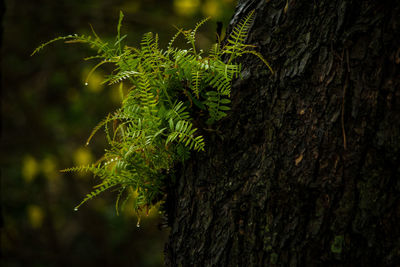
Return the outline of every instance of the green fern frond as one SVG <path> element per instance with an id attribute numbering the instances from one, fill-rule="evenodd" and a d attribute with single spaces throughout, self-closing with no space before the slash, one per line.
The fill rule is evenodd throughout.
<path id="1" fill-rule="evenodd" d="M 244 51 L 243 54 L 247 54 L 246 53 L 255 55 L 256 56 L 266 65 L 273 75 L 274 73 L 274 72 L 272 68 L 265 58 L 259 53 L 253 50 L 246 50 L 248 51 Z"/>
<path id="2" fill-rule="evenodd" d="M 123 11 L 120 11 L 119 18 L 117 26 L 117 35 L 116 40 L 114 44 L 114 46 L 118 46 L 118 52 L 121 53 L 121 44 L 122 40 L 124 40 L 127 36 L 128 35 L 124 35 L 122 38 L 120 32 L 122 24 L 122 21 L 124 16 L 122 12 Z"/>
<path id="3" fill-rule="evenodd" d="M 67 168 L 59 171 L 62 172 L 90 172 L 97 167 L 92 164 L 91 165 L 82 166 L 78 166 L 69 168 Z"/>
<path id="4" fill-rule="evenodd" d="M 166 52 L 168 53 L 166 54 L 169 54 L 174 51 L 172 45 L 173 47 L 173 44 L 178 37 L 181 33 L 181 29 L 178 29 L 177 33 L 173 36 L 168 44 Z"/>
<path id="5" fill-rule="evenodd" d="M 211 17 L 208 17 L 204 19 L 197 23 L 194 29 L 190 32 L 191 40 L 193 40 L 194 43 L 195 40 L 195 36 L 197 32 L 197 30 L 209 20 L 210 20 Z"/>
<path id="6" fill-rule="evenodd" d="M 103 83 L 107 83 L 110 85 L 112 85 L 123 81 L 135 75 L 141 74 L 139 72 L 135 71 L 122 71 L 124 72 L 120 72 L 117 74 L 110 76 L 111 77 L 103 82 Z"/>
<path id="7" fill-rule="evenodd" d="M 50 44 L 51 44 L 58 41 L 63 40 L 75 39 L 79 36 L 76 34 L 72 34 L 74 35 L 69 35 L 65 36 L 57 37 L 47 42 L 42 44 L 35 49 L 31 54 L 31 56 L 32 56 L 37 53 L 44 48 Z"/>
<path id="8" fill-rule="evenodd" d="M 229 36 L 227 40 L 227 44 L 223 49 L 223 53 L 228 53 L 232 54 L 228 62 L 229 63 L 238 56 L 240 56 L 240 53 L 243 52 L 245 47 L 249 47 L 243 43 L 245 42 L 252 23 L 254 18 L 254 10 L 253 10 L 243 19 L 241 20 L 237 26 L 233 28 L 232 32 Z"/>
<path id="9" fill-rule="evenodd" d="M 178 68 L 180 71 L 178 74 L 180 79 L 185 79 L 190 80 L 192 75 L 192 69 L 193 67 L 197 67 L 198 63 L 198 62 L 195 55 L 189 54 L 187 50 L 179 50 L 175 55 L 175 63 Z"/>
<path id="10" fill-rule="evenodd" d="M 207 22 L 210 18 L 208 17 L 197 23 L 194 29 L 192 30 L 186 30 L 186 31 L 177 29 L 179 30 L 184 36 L 187 41 L 187 43 L 191 45 L 192 47 L 193 53 L 197 58 L 197 52 L 195 43 L 196 41 L 196 33 L 199 28 L 200 27 Z"/>
<path id="11" fill-rule="evenodd" d="M 113 120 L 111 115 L 109 114 L 108 113 L 107 117 L 96 125 L 90 134 L 86 142 L 86 146 L 88 146 L 91 140 L 96 133 L 97 132 L 106 124 Z"/>
<path id="12" fill-rule="evenodd" d="M 124 186 L 120 188 L 119 191 L 118 195 L 116 199 L 115 208 L 117 216 L 119 216 L 119 203 L 120 199 L 122 196 L 122 195 L 124 192 L 127 186 Z"/>
<path id="13" fill-rule="evenodd" d="M 197 98 L 198 99 L 199 99 L 200 89 L 201 82 L 203 78 L 204 74 L 201 70 L 197 69 L 192 69 L 192 87 L 191 87 L 193 91 Z"/>
<path id="14" fill-rule="evenodd" d="M 83 58 L 83 60 L 88 61 L 88 60 L 97 59 L 103 59 L 104 58 L 103 55 L 96 55 L 92 56 Z"/>
<path id="15" fill-rule="evenodd" d="M 231 80 L 224 75 L 224 73 L 217 73 L 213 75 L 215 76 L 209 76 L 206 81 L 214 88 L 217 89 L 218 93 L 222 95 L 225 95 L 230 96 L 231 88 Z"/>
<path id="16" fill-rule="evenodd" d="M 100 40 L 102 39 L 98 36 L 93 27 L 90 23 L 89 25 L 90 27 L 93 35 L 96 39 Z"/>
<path id="17" fill-rule="evenodd" d="M 158 68 L 159 58 L 158 60 L 157 56 L 162 56 L 162 54 L 158 49 L 158 34 L 154 37 L 152 32 L 147 32 L 149 33 L 144 34 L 142 39 L 141 42 L 141 53 L 143 57 L 144 61 L 142 63 L 142 67 L 146 69 L 149 69 L 154 70 L 154 69 Z"/>
<path id="18" fill-rule="evenodd" d="M 181 120 L 180 120 L 175 124 L 171 123 L 172 121 L 171 119 L 170 121 L 170 130 L 172 131 L 168 136 L 166 140 L 166 145 L 171 142 L 175 141 L 178 137 L 179 139 L 179 143 L 181 143 L 188 147 L 197 151 L 204 151 L 204 141 L 202 136 L 196 136 L 194 135 L 197 130 L 197 128 L 192 128 L 192 123 L 187 121 Z"/>
<path id="19" fill-rule="evenodd" d="M 219 59 L 221 54 L 220 45 L 217 43 L 216 43 L 212 45 L 209 52 L 209 57 L 212 59 Z"/>
<path id="20" fill-rule="evenodd" d="M 239 77 L 239 76 L 241 69 L 241 65 L 239 64 L 227 64 L 223 62 L 220 60 L 216 60 L 215 59 L 214 64 L 211 65 L 211 70 L 218 73 L 218 75 L 220 75 L 224 76 L 226 80 L 230 82 L 233 79 Z"/>
<path id="21" fill-rule="evenodd" d="M 67 40 L 66 43 L 87 43 L 91 48 L 96 49 L 97 49 L 97 53 L 102 53 L 103 58 L 108 59 L 109 59 L 113 58 L 115 54 L 113 49 L 112 49 L 108 47 L 108 43 L 104 42 L 97 38 L 93 39 L 92 38 L 91 36 L 80 35 L 79 37 L 78 35 L 74 37 L 76 38 L 70 38 L 70 40 Z"/>
<path id="22" fill-rule="evenodd" d="M 111 61 L 109 60 L 105 60 L 107 61 L 102 61 L 93 67 L 89 72 L 85 80 L 85 84 L 87 85 L 90 78 L 90 77 L 97 68 L 106 63 L 110 63 Z"/>
<path id="23" fill-rule="evenodd" d="M 133 101 L 127 97 L 127 98 L 124 99 L 122 109 L 118 111 L 115 117 L 115 118 L 122 119 L 129 119 L 138 117 L 142 116 L 142 109 L 140 105 L 135 101 Z"/>
<path id="24" fill-rule="evenodd" d="M 102 183 L 100 187 L 89 193 L 86 196 L 74 209 L 76 212 L 79 208 L 79 207 L 89 200 L 90 200 L 95 197 L 107 190 L 116 185 L 116 183 L 104 182 L 106 183 Z"/>
<path id="25" fill-rule="evenodd" d="M 219 92 L 214 91 L 210 91 L 205 94 L 207 94 L 207 98 L 204 104 L 209 107 L 208 108 L 210 115 L 210 117 L 206 123 L 211 124 L 227 116 L 227 115 L 226 111 L 230 111 L 230 107 L 226 105 L 231 103 L 231 101 L 227 98 L 223 98 Z"/>
<path id="26" fill-rule="evenodd" d="M 56 38 L 45 43 L 34 50 L 32 55 L 54 42 L 62 40 L 68 43 L 85 43 L 98 53 L 84 60 L 97 59 L 101 62 L 94 66 L 89 73 L 88 77 L 99 67 L 108 62 L 115 67 L 103 82 L 111 85 L 124 81 L 120 85 L 122 102 L 121 107 L 101 121 L 92 131 L 87 141 L 87 145 L 100 129 L 104 130 L 108 146 L 100 160 L 94 164 L 69 168 L 61 171 L 66 172 L 88 171 L 103 182 L 88 194 L 76 208 L 77 209 L 84 203 L 112 187 L 118 191 L 116 206 L 117 214 L 120 200 L 125 191 L 126 199 L 135 195 L 134 208 L 137 212 L 154 204 L 157 195 L 162 194 L 163 179 L 174 166 L 177 161 L 184 161 L 188 159 L 191 151 L 205 151 L 204 138 L 193 125 L 202 125 L 201 120 L 206 117 L 206 123 L 211 125 L 227 116 L 230 109 L 230 98 L 232 80 L 240 77 L 241 65 L 233 60 L 247 53 L 256 56 L 272 71 L 271 67 L 261 54 L 254 50 L 254 46 L 245 44 L 254 16 L 254 10 L 234 27 L 223 49 L 216 43 L 211 49 L 208 56 L 197 52 L 196 43 L 196 32 L 209 18 L 203 20 L 196 24 L 193 30 L 177 29 L 177 33 L 171 39 L 165 51 L 159 49 L 158 34 L 146 33 L 141 40 L 139 48 L 123 45 L 127 35 L 121 35 L 123 15 L 120 11 L 115 41 L 109 45 L 101 39 L 92 28 L 92 36 L 78 35 L 70 35 Z M 181 33 L 190 45 L 191 49 L 180 49 L 173 46 L 175 41 Z M 122 92 L 123 86 L 129 88 L 127 93 Z M 230 55 L 229 61 L 224 60 L 225 55 Z"/>
<path id="27" fill-rule="evenodd" d="M 172 119 L 173 120 L 177 119 L 180 120 L 190 120 L 190 115 L 188 111 L 187 112 L 187 108 L 181 100 L 180 102 L 176 103 L 172 109 L 167 112 L 166 120 L 167 119 L 168 120 Z"/>
<path id="28" fill-rule="evenodd" d="M 156 106 L 158 102 L 154 95 L 151 91 L 151 87 L 149 79 L 145 73 L 141 73 L 139 76 L 139 82 L 138 87 L 140 103 L 144 109 L 150 111 L 148 112 L 157 113 Z"/>

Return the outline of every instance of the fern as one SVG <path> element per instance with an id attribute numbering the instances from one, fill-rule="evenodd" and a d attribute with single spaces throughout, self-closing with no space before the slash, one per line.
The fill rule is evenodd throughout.
<path id="1" fill-rule="evenodd" d="M 114 186 L 118 184 L 116 183 L 105 183 L 98 186 L 100 187 L 91 192 L 86 195 L 86 196 L 74 209 L 76 212 L 79 208 L 79 207 L 89 200 L 90 200 L 100 194 Z"/>
<path id="2" fill-rule="evenodd" d="M 107 84 L 112 85 L 118 83 L 119 83 L 135 75 L 137 75 L 140 73 L 136 71 L 122 71 L 115 75 L 112 75 L 102 83 L 109 83 Z"/>
<path id="3" fill-rule="evenodd" d="M 208 124 L 213 124 L 214 122 L 219 120 L 227 116 L 226 112 L 230 110 L 230 106 L 226 106 L 231 102 L 228 98 L 223 98 L 222 94 L 216 91 L 210 91 L 206 93 L 207 97 L 207 98 L 204 102 L 204 103 L 208 108 L 210 114 L 210 118 L 207 121 Z"/>
<path id="4" fill-rule="evenodd" d="M 191 88 L 192 90 L 195 94 L 198 99 L 199 97 L 200 92 L 201 88 L 201 85 L 202 79 L 204 75 L 202 71 L 198 69 L 193 69 L 192 72 L 192 84 Z"/>
<path id="5" fill-rule="evenodd" d="M 36 54 L 49 44 L 58 41 L 69 43 L 85 43 L 98 53 L 84 60 L 95 59 L 101 61 L 90 70 L 88 77 L 99 67 L 106 63 L 114 65 L 114 69 L 103 82 L 111 85 L 119 82 L 122 93 L 122 82 L 130 88 L 126 94 L 120 94 L 123 98 L 121 107 L 109 115 L 94 128 L 87 141 L 87 145 L 98 131 L 103 128 L 109 145 L 101 159 L 95 164 L 70 168 L 62 171 L 89 171 L 101 180 L 100 184 L 89 193 L 76 208 L 105 191 L 114 188 L 118 191 L 116 207 L 118 213 L 120 199 L 128 199 L 135 196 L 134 209 L 137 213 L 144 208 L 148 209 L 159 198 L 164 178 L 177 162 L 188 160 L 191 151 L 204 151 L 206 147 L 204 138 L 194 125 L 201 125 L 202 114 L 209 113 L 205 123 L 210 125 L 228 116 L 230 108 L 231 81 L 239 77 L 241 66 L 235 59 L 245 54 L 251 54 L 259 58 L 272 71 L 270 65 L 251 45 L 245 44 L 254 16 L 254 10 L 232 30 L 225 46 L 221 48 L 219 43 L 212 46 L 208 56 L 196 50 L 196 32 L 209 18 L 202 20 L 192 29 L 187 30 L 179 29 L 173 37 L 164 51 L 159 48 L 157 34 L 146 33 L 141 40 L 139 48 L 123 45 L 127 35 L 121 35 L 123 15 L 121 11 L 117 27 L 117 35 L 113 44 L 107 44 L 92 30 L 93 36 L 69 35 L 52 39 L 35 49 L 32 54 Z M 181 36 L 186 40 L 191 48 L 181 49 L 174 47 L 175 40 Z M 228 55 L 229 59 L 225 63 L 222 59 Z M 194 112 L 193 105 L 200 109 Z"/>
<path id="6" fill-rule="evenodd" d="M 249 30 L 254 18 L 254 11 L 253 9 L 246 17 L 242 19 L 238 25 L 234 28 L 233 28 L 232 32 L 228 38 L 227 40 L 227 44 L 224 48 L 222 52 L 231 54 L 231 56 L 228 62 L 230 62 L 236 58 L 236 57 L 241 56 L 241 54 L 244 50 L 245 48 L 250 47 L 249 45 L 245 44 L 244 43 L 247 37 L 248 33 Z"/>
<path id="7" fill-rule="evenodd" d="M 179 142 L 184 144 L 185 146 L 198 151 L 204 151 L 204 141 L 202 136 L 195 136 L 195 132 L 197 131 L 197 128 L 192 129 L 193 124 L 189 122 L 184 120 L 180 120 L 175 124 L 174 124 L 172 119 L 170 119 L 169 122 L 171 132 L 168 136 L 166 140 L 166 145 L 171 142 L 175 141 L 178 137 L 179 138 Z"/>
<path id="8" fill-rule="evenodd" d="M 48 42 L 42 44 L 35 49 L 31 54 L 31 56 L 32 56 L 40 51 L 45 47 L 55 42 L 62 40 L 74 39 L 78 38 L 78 35 L 76 34 L 72 34 L 74 35 L 69 35 L 65 36 L 57 37 L 53 39 L 48 41 Z"/>
<path id="9" fill-rule="evenodd" d="M 190 116 L 189 112 L 186 111 L 186 107 L 183 102 L 178 102 L 178 103 L 174 105 L 172 109 L 170 109 L 166 115 L 166 117 L 168 120 L 169 121 L 170 119 L 175 120 L 173 119 L 184 120 L 190 120 Z"/>

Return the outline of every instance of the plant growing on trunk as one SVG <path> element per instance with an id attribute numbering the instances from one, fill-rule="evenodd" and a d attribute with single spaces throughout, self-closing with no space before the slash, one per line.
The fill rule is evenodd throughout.
<path id="1" fill-rule="evenodd" d="M 62 171 L 89 171 L 102 180 L 75 208 L 76 211 L 82 204 L 110 188 L 115 188 L 119 191 L 116 203 L 117 213 L 121 197 L 126 200 L 135 195 L 134 209 L 137 214 L 144 208 L 148 210 L 159 198 L 162 193 L 163 180 L 176 163 L 188 159 L 192 150 L 200 152 L 205 150 L 205 142 L 202 133 L 209 126 L 227 116 L 230 106 L 231 81 L 240 76 L 241 65 L 235 60 L 245 54 L 252 54 L 260 58 L 272 72 L 271 68 L 265 59 L 254 50 L 254 46 L 245 43 L 254 15 L 253 10 L 235 27 L 223 46 L 219 43 L 214 44 L 208 54 L 196 48 L 196 32 L 208 19 L 201 20 L 192 30 L 178 29 L 165 50 L 160 49 L 158 43 L 158 35 L 151 32 L 144 34 L 139 47 L 123 46 L 123 42 L 127 35 L 120 35 L 123 16 L 121 11 L 117 28 L 117 36 L 114 43 L 106 43 L 93 31 L 93 36 L 79 35 L 75 34 L 56 38 L 39 46 L 32 54 L 37 53 L 46 46 L 56 41 L 64 41 L 68 43 L 86 43 L 98 53 L 86 59 L 101 60 L 89 73 L 88 77 L 99 67 L 104 64 L 113 64 L 114 69 L 103 82 L 111 85 L 119 82 L 121 90 L 124 85 L 129 87 L 129 91 L 124 95 L 121 107 L 108 115 L 93 130 L 86 143 L 87 146 L 96 132 L 104 128 L 109 146 L 101 159 L 92 165 L 68 168 Z M 173 46 L 175 40 L 182 35 L 189 45 L 188 49 L 180 49 Z M 193 125 L 204 125 L 200 130 Z"/>

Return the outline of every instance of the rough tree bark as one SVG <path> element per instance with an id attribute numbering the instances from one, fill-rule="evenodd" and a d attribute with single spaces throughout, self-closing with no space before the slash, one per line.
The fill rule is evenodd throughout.
<path id="1" fill-rule="evenodd" d="M 247 57 L 243 60 L 243 79 L 236 82 L 233 88 L 233 109 L 229 118 L 220 123 L 221 134 L 207 136 L 207 153 L 195 155 L 183 168 L 175 183 L 171 185 L 167 204 L 171 235 L 165 249 L 167 266 L 395 266 L 400 263 L 400 24 L 400 1 L 353 0 L 320 0 L 316 1 L 282 0 L 239 1 L 232 23 L 236 23 L 252 9 L 256 9 L 256 17 L 248 38 L 272 64 L 276 73 L 272 78 L 267 69 L 255 58 Z"/>

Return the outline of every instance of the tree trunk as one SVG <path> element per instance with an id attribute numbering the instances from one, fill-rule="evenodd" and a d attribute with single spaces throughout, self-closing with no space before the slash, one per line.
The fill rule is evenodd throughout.
<path id="1" fill-rule="evenodd" d="M 167 266 L 395 266 L 400 263 L 400 11 L 400 1 L 348 0 L 288 1 L 284 0 L 268 1 L 239 1 L 232 23 L 236 23 L 251 10 L 256 9 L 256 16 L 247 42 L 254 44 L 272 65 L 276 73 L 272 76 L 258 59 L 250 56 L 243 59 L 243 78 L 235 82 L 232 95 L 233 107 L 230 117 L 220 123 L 219 134 L 207 136 L 207 153 L 194 155 L 183 167 L 175 182 L 170 185 L 167 202 L 169 223 L 171 227 L 170 239 L 165 249 Z"/>

